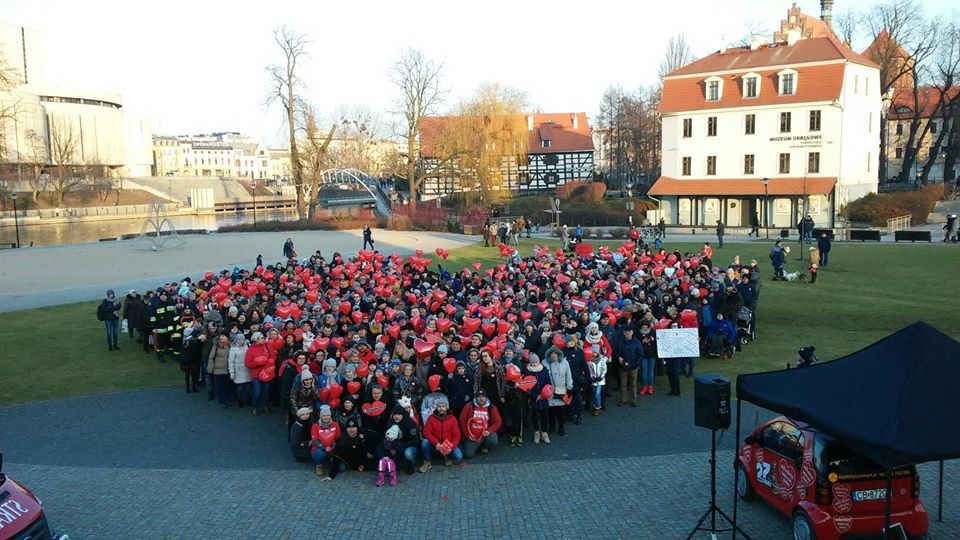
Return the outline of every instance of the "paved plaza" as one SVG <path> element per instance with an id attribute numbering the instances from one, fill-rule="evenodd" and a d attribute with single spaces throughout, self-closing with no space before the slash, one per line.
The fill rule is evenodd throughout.
<path id="1" fill-rule="evenodd" d="M 370 538 L 381 536 L 420 538 L 684 538 L 706 507 L 709 497 L 709 431 L 692 426 L 692 395 L 675 398 L 659 394 L 644 399 L 638 409 L 612 407 L 602 418 L 590 417 L 548 446 L 527 444 L 521 449 L 502 447 L 462 468 L 437 465 L 426 474 L 400 475 L 399 486 L 374 488 L 374 474 L 349 472 L 326 485 L 313 475 L 310 466 L 294 462 L 287 450 L 280 414 L 253 419 L 246 410 L 221 409 L 206 401 L 204 393 L 188 395 L 171 388 L 90 396 L 0 407 L 6 472 L 23 481 L 41 497 L 53 524 L 74 538 L 293 538 L 316 537 Z M 755 539 L 790 538 L 789 521 L 758 502 L 740 506 L 741 525 Z M 944 524 L 932 523 L 933 538 L 960 537 L 959 464 L 946 463 Z M 721 438 L 718 471 L 720 507 L 731 510 L 733 430 Z M 936 466 L 923 465 L 923 499 L 936 517 Z M 744 431 L 769 416 L 747 405 L 744 409 Z"/>

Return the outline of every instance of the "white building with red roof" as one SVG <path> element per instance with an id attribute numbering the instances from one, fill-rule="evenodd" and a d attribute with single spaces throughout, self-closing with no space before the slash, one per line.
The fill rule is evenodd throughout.
<path id="1" fill-rule="evenodd" d="M 878 66 L 837 40 L 824 22 L 799 11 L 794 4 L 771 44 L 754 40 L 750 47 L 723 49 L 663 76 L 662 109 L 662 175 L 648 193 L 661 201 L 661 215 L 668 224 L 713 226 L 719 219 L 728 226 L 748 227 L 755 216 L 761 226 L 792 228 L 804 214 L 810 214 L 820 227 L 833 227 L 836 210 L 848 202 L 877 191 L 881 100 Z"/>
<path id="2" fill-rule="evenodd" d="M 525 160 L 505 155 L 501 165 L 502 190 L 515 193 L 548 190 L 573 181 L 592 180 L 594 168 L 594 144 L 586 113 L 576 112 L 572 113 L 533 113 L 517 119 L 517 124 L 525 124 L 527 134 Z M 421 124 L 420 143 L 420 159 L 427 163 L 438 161 L 441 153 L 436 147 L 445 123 L 449 122 L 453 117 L 434 116 L 424 118 Z M 437 173 L 435 167 L 428 166 L 423 168 L 427 173 L 421 188 L 424 200 L 464 191 L 464 186 L 460 180 L 447 174 Z"/>

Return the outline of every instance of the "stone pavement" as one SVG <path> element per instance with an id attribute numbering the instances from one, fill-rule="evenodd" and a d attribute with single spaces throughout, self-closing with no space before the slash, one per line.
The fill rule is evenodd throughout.
<path id="1" fill-rule="evenodd" d="M 341 537 L 482 538 L 519 537 L 544 538 L 684 538 L 707 506 L 709 497 L 709 431 L 692 426 L 692 401 L 689 395 L 676 399 L 660 393 L 643 400 L 637 409 L 613 407 L 601 418 L 586 417 L 582 426 L 570 426 L 567 437 L 552 436 L 552 445 L 526 445 L 521 449 L 502 447 L 459 468 L 446 469 L 437 463 L 427 474 L 401 475 L 398 487 L 373 488 L 374 474 L 349 472 L 323 485 L 308 465 L 295 463 L 286 449 L 280 415 L 252 418 L 247 410 L 223 410 L 206 401 L 204 393 L 186 395 L 177 389 L 165 388 L 21 404 L 0 408 L 0 426 L 7 473 L 23 482 L 42 498 L 54 526 L 76 538 L 108 538 Z M 755 539 L 790 538 L 790 522 L 761 503 L 741 504 L 740 525 Z M 957 501 L 960 464 L 946 463 L 944 524 L 931 523 L 934 538 L 960 537 L 960 506 Z M 734 445 L 732 430 L 721 438 L 718 455 L 718 504 L 729 512 L 732 508 L 731 463 Z M 924 500 L 934 517 L 936 510 L 936 466 L 923 465 Z M 770 414 L 744 406 L 744 432 Z"/>
<path id="2" fill-rule="evenodd" d="M 213 234 L 202 236 L 182 236 L 185 246 L 154 252 L 137 250 L 137 240 L 126 241 L 0 250 L 0 312 L 19 310 L 99 299 L 111 287 L 122 298 L 132 287 L 142 291 L 165 282 L 180 281 L 187 275 L 196 279 L 207 270 L 231 269 L 235 266 L 252 269 L 257 253 L 262 254 L 266 265 L 282 259 L 282 244 L 288 236 L 292 238 L 300 256 L 305 258 L 319 248 L 327 258 L 335 252 L 354 253 L 362 247 L 361 230 L 344 231 L 321 231 Z M 394 231 L 376 229 L 373 236 L 378 250 L 388 253 L 395 251 L 404 255 L 412 253 L 419 248 L 431 253 L 437 248 L 452 249 L 476 243 L 476 237 L 445 233 Z"/>

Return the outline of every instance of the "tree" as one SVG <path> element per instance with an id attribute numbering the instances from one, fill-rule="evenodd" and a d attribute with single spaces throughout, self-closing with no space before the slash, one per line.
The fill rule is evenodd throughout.
<path id="1" fill-rule="evenodd" d="M 602 98 L 597 124 L 604 136 L 602 143 L 607 155 L 608 178 L 612 178 L 622 189 L 629 183 L 637 184 L 643 179 L 648 183 L 659 174 L 660 138 L 661 130 L 659 112 L 661 90 L 659 86 L 643 87 L 634 92 L 627 92 L 619 87 L 609 87 Z"/>
<path id="2" fill-rule="evenodd" d="M 303 143 L 304 152 L 302 153 L 303 165 L 303 172 L 306 188 L 310 191 L 306 194 L 309 200 L 308 214 L 311 218 L 316 215 L 316 210 L 320 185 L 323 171 L 327 169 L 330 163 L 328 153 L 328 148 L 336 129 L 336 124 L 331 125 L 327 134 L 323 136 L 321 131 L 317 113 L 308 105 L 303 112 L 303 121 L 305 136 Z"/>
<path id="3" fill-rule="evenodd" d="M 668 42 L 664 57 L 660 64 L 659 75 L 661 78 L 671 72 L 696 60 L 696 57 L 692 54 L 683 34 L 678 34 L 671 37 Z"/>
<path id="4" fill-rule="evenodd" d="M 53 191 L 51 203 L 55 201 L 62 205 L 66 193 L 83 181 L 83 177 L 79 175 L 77 155 L 80 149 L 80 136 L 72 121 L 56 116 L 49 116 L 50 159 L 53 172 L 51 180 Z"/>
<path id="5" fill-rule="evenodd" d="M 930 132 L 931 122 L 940 121 L 940 128 L 935 139 L 932 136 L 926 158 L 923 162 L 918 176 L 921 182 L 925 183 L 942 150 L 944 157 L 944 182 L 953 181 L 953 168 L 960 151 L 958 140 L 960 129 L 956 118 L 960 115 L 960 64 L 960 21 L 955 17 L 950 23 L 944 26 L 940 49 L 937 54 L 934 85 L 927 90 L 936 94 L 936 106 L 927 119 L 925 130 Z"/>
<path id="6" fill-rule="evenodd" d="M 418 178 L 416 174 L 418 159 L 418 141 L 420 137 L 422 120 L 426 117 L 435 114 L 444 97 L 440 84 L 442 64 L 432 59 L 428 59 L 418 50 L 410 48 L 403 52 L 400 58 L 390 69 L 390 79 L 402 92 L 399 100 L 400 110 L 404 121 L 401 136 L 406 144 L 406 175 L 410 188 L 410 206 L 415 207 L 423 178 Z"/>
<path id="7" fill-rule="evenodd" d="M 21 81 L 18 72 L 8 62 L 2 46 L 0 46 L 0 162 L 6 161 L 8 157 L 7 138 L 8 129 L 17 130 L 16 119 L 19 110 L 19 99 L 14 91 Z"/>
<path id="8" fill-rule="evenodd" d="M 847 10 L 838 14 L 833 18 L 832 29 L 839 40 L 851 47 L 857 36 L 861 23 L 862 16 L 857 12 L 851 9 Z"/>
<path id="9" fill-rule="evenodd" d="M 48 163 L 50 152 L 46 137 L 42 134 L 32 129 L 27 131 L 25 135 L 26 151 L 21 158 L 21 165 L 27 165 L 28 174 L 26 179 L 31 189 L 31 199 L 36 207 L 38 200 L 38 196 L 40 192 L 46 191 L 49 175 L 44 172 L 44 168 Z"/>
<path id="10" fill-rule="evenodd" d="M 274 31 L 274 40 L 283 53 L 283 63 L 271 65 L 266 68 L 270 79 L 271 87 L 268 103 L 279 101 L 284 111 L 284 120 L 288 128 L 288 134 L 293 181 L 296 189 L 296 203 L 299 220 L 308 220 L 307 188 L 304 182 L 303 164 L 298 145 L 296 120 L 299 112 L 303 112 L 303 103 L 298 95 L 304 86 L 298 75 L 298 62 L 306 56 L 306 46 L 308 42 L 305 35 L 298 34 L 285 26 Z"/>
<path id="11" fill-rule="evenodd" d="M 329 150 L 331 162 L 336 168 L 354 168 L 370 174 L 374 174 L 374 157 L 370 148 L 378 136 L 379 128 L 379 121 L 375 114 L 367 107 L 341 107 L 334 115 L 334 122 L 338 124 L 339 130 L 338 144 L 335 149 Z"/>

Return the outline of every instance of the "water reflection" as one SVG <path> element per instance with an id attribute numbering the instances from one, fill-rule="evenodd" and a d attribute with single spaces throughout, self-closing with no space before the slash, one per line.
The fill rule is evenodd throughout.
<path id="1" fill-rule="evenodd" d="M 125 234 L 139 234 L 144 222 L 143 218 L 91 222 L 20 224 L 20 245 L 51 245 L 95 242 L 104 238 L 119 238 Z M 177 230 L 198 229 L 216 230 L 219 226 L 254 222 L 252 213 L 242 212 L 238 213 L 222 213 L 214 215 L 199 215 L 171 216 L 170 219 Z M 257 210 L 257 221 L 274 220 L 292 220 L 297 218 L 293 210 L 277 210 L 265 211 Z M 0 228 L 0 243 L 9 244 L 15 242 L 15 228 L 11 226 Z"/>

